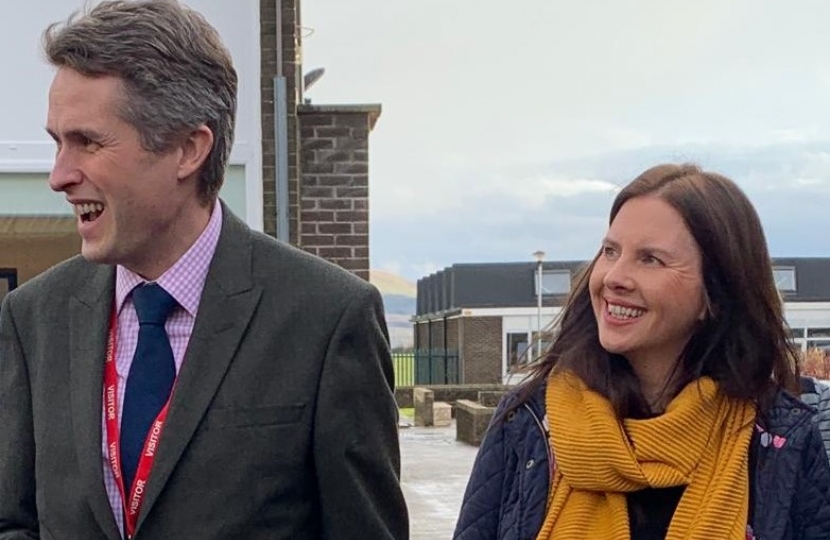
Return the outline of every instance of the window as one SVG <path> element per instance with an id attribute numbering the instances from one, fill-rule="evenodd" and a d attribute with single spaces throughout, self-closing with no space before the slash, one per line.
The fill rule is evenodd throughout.
<path id="1" fill-rule="evenodd" d="M 790 337 L 793 339 L 803 339 L 805 336 L 805 329 L 803 328 L 792 328 L 788 331 L 790 332 Z"/>
<path id="2" fill-rule="evenodd" d="M 6 269 L 0 268 L 0 302 L 4 298 L 6 294 L 17 287 L 17 271 L 14 269 Z"/>
<path id="3" fill-rule="evenodd" d="M 796 292 L 797 289 L 796 284 L 796 271 L 794 267 L 775 267 L 773 270 L 773 275 L 776 286 L 780 292 Z"/>
<path id="4" fill-rule="evenodd" d="M 830 328 L 822 327 L 818 328 L 806 328 L 806 339 L 801 336 L 794 340 L 795 344 L 803 351 L 808 351 L 812 349 L 820 349 L 830 356 Z"/>
<path id="5" fill-rule="evenodd" d="M 570 272 L 566 270 L 551 270 L 542 272 L 542 295 L 565 295 L 569 293 L 571 285 Z M 536 295 L 539 295 L 538 286 L 538 272 L 534 274 L 534 290 Z"/>
<path id="6" fill-rule="evenodd" d="M 507 348 L 507 366 L 509 371 L 529 362 L 531 358 L 530 351 L 528 351 L 528 334 L 524 332 L 522 333 L 510 333 L 506 334 Z"/>
<path id="7" fill-rule="evenodd" d="M 556 334 L 556 332 L 548 330 L 542 330 L 541 334 L 535 331 L 532 332 L 532 336 L 531 343 L 532 351 L 531 351 L 534 361 L 539 360 L 539 351 L 543 356 L 550 346 L 552 341 Z"/>

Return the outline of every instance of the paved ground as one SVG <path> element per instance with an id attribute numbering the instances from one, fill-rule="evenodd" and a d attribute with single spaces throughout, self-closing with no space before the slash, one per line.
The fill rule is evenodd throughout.
<path id="1" fill-rule="evenodd" d="M 476 453 L 478 448 L 455 441 L 455 422 L 448 428 L 400 427 L 402 463 L 402 486 L 409 510 L 411 540 L 447 540 L 451 539 L 465 489 Z"/>

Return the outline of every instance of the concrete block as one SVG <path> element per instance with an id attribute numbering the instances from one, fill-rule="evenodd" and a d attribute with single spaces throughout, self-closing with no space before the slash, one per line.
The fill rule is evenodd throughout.
<path id="1" fill-rule="evenodd" d="M 456 439 L 463 442 L 476 446 L 480 445 L 495 411 L 495 407 L 486 407 L 479 403 L 468 400 L 458 400 L 455 405 L 456 407 Z"/>
<path id="2" fill-rule="evenodd" d="M 452 420 L 452 407 L 449 403 L 443 402 L 435 402 L 433 406 L 433 425 L 436 427 L 445 427 L 450 425 Z"/>
<path id="3" fill-rule="evenodd" d="M 433 414 L 434 416 L 434 394 L 432 390 L 422 387 L 415 387 L 413 390 L 414 421 L 416 426 L 430 427 L 434 425 Z"/>
<path id="4" fill-rule="evenodd" d="M 508 393 L 507 390 L 483 390 L 478 392 L 478 402 L 486 407 L 497 407 L 498 404 L 502 397 Z"/>

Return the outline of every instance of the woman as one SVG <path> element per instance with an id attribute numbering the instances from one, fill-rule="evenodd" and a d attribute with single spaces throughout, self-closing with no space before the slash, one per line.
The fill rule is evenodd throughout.
<path id="1" fill-rule="evenodd" d="M 599 253 L 576 284 L 559 320 L 559 333 L 529 379 L 500 404 L 474 465 L 454 537 L 459 540 L 678 539 L 769 540 L 830 538 L 830 469 L 810 409 L 786 392 L 799 392 L 795 350 L 790 346 L 760 220 L 748 199 L 731 180 L 690 165 L 663 165 L 647 170 L 619 193 L 610 211 L 610 225 Z"/>

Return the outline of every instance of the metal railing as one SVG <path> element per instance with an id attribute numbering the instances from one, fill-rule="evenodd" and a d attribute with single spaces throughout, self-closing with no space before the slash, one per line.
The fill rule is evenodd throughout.
<path id="1" fill-rule="evenodd" d="M 456 384 L 460 383 L 459 356 L 456 350 L 418 350 L 407 353 L 393 353 L 393 362 L 395 374 L 395 386 L 437 385 Z"/>

